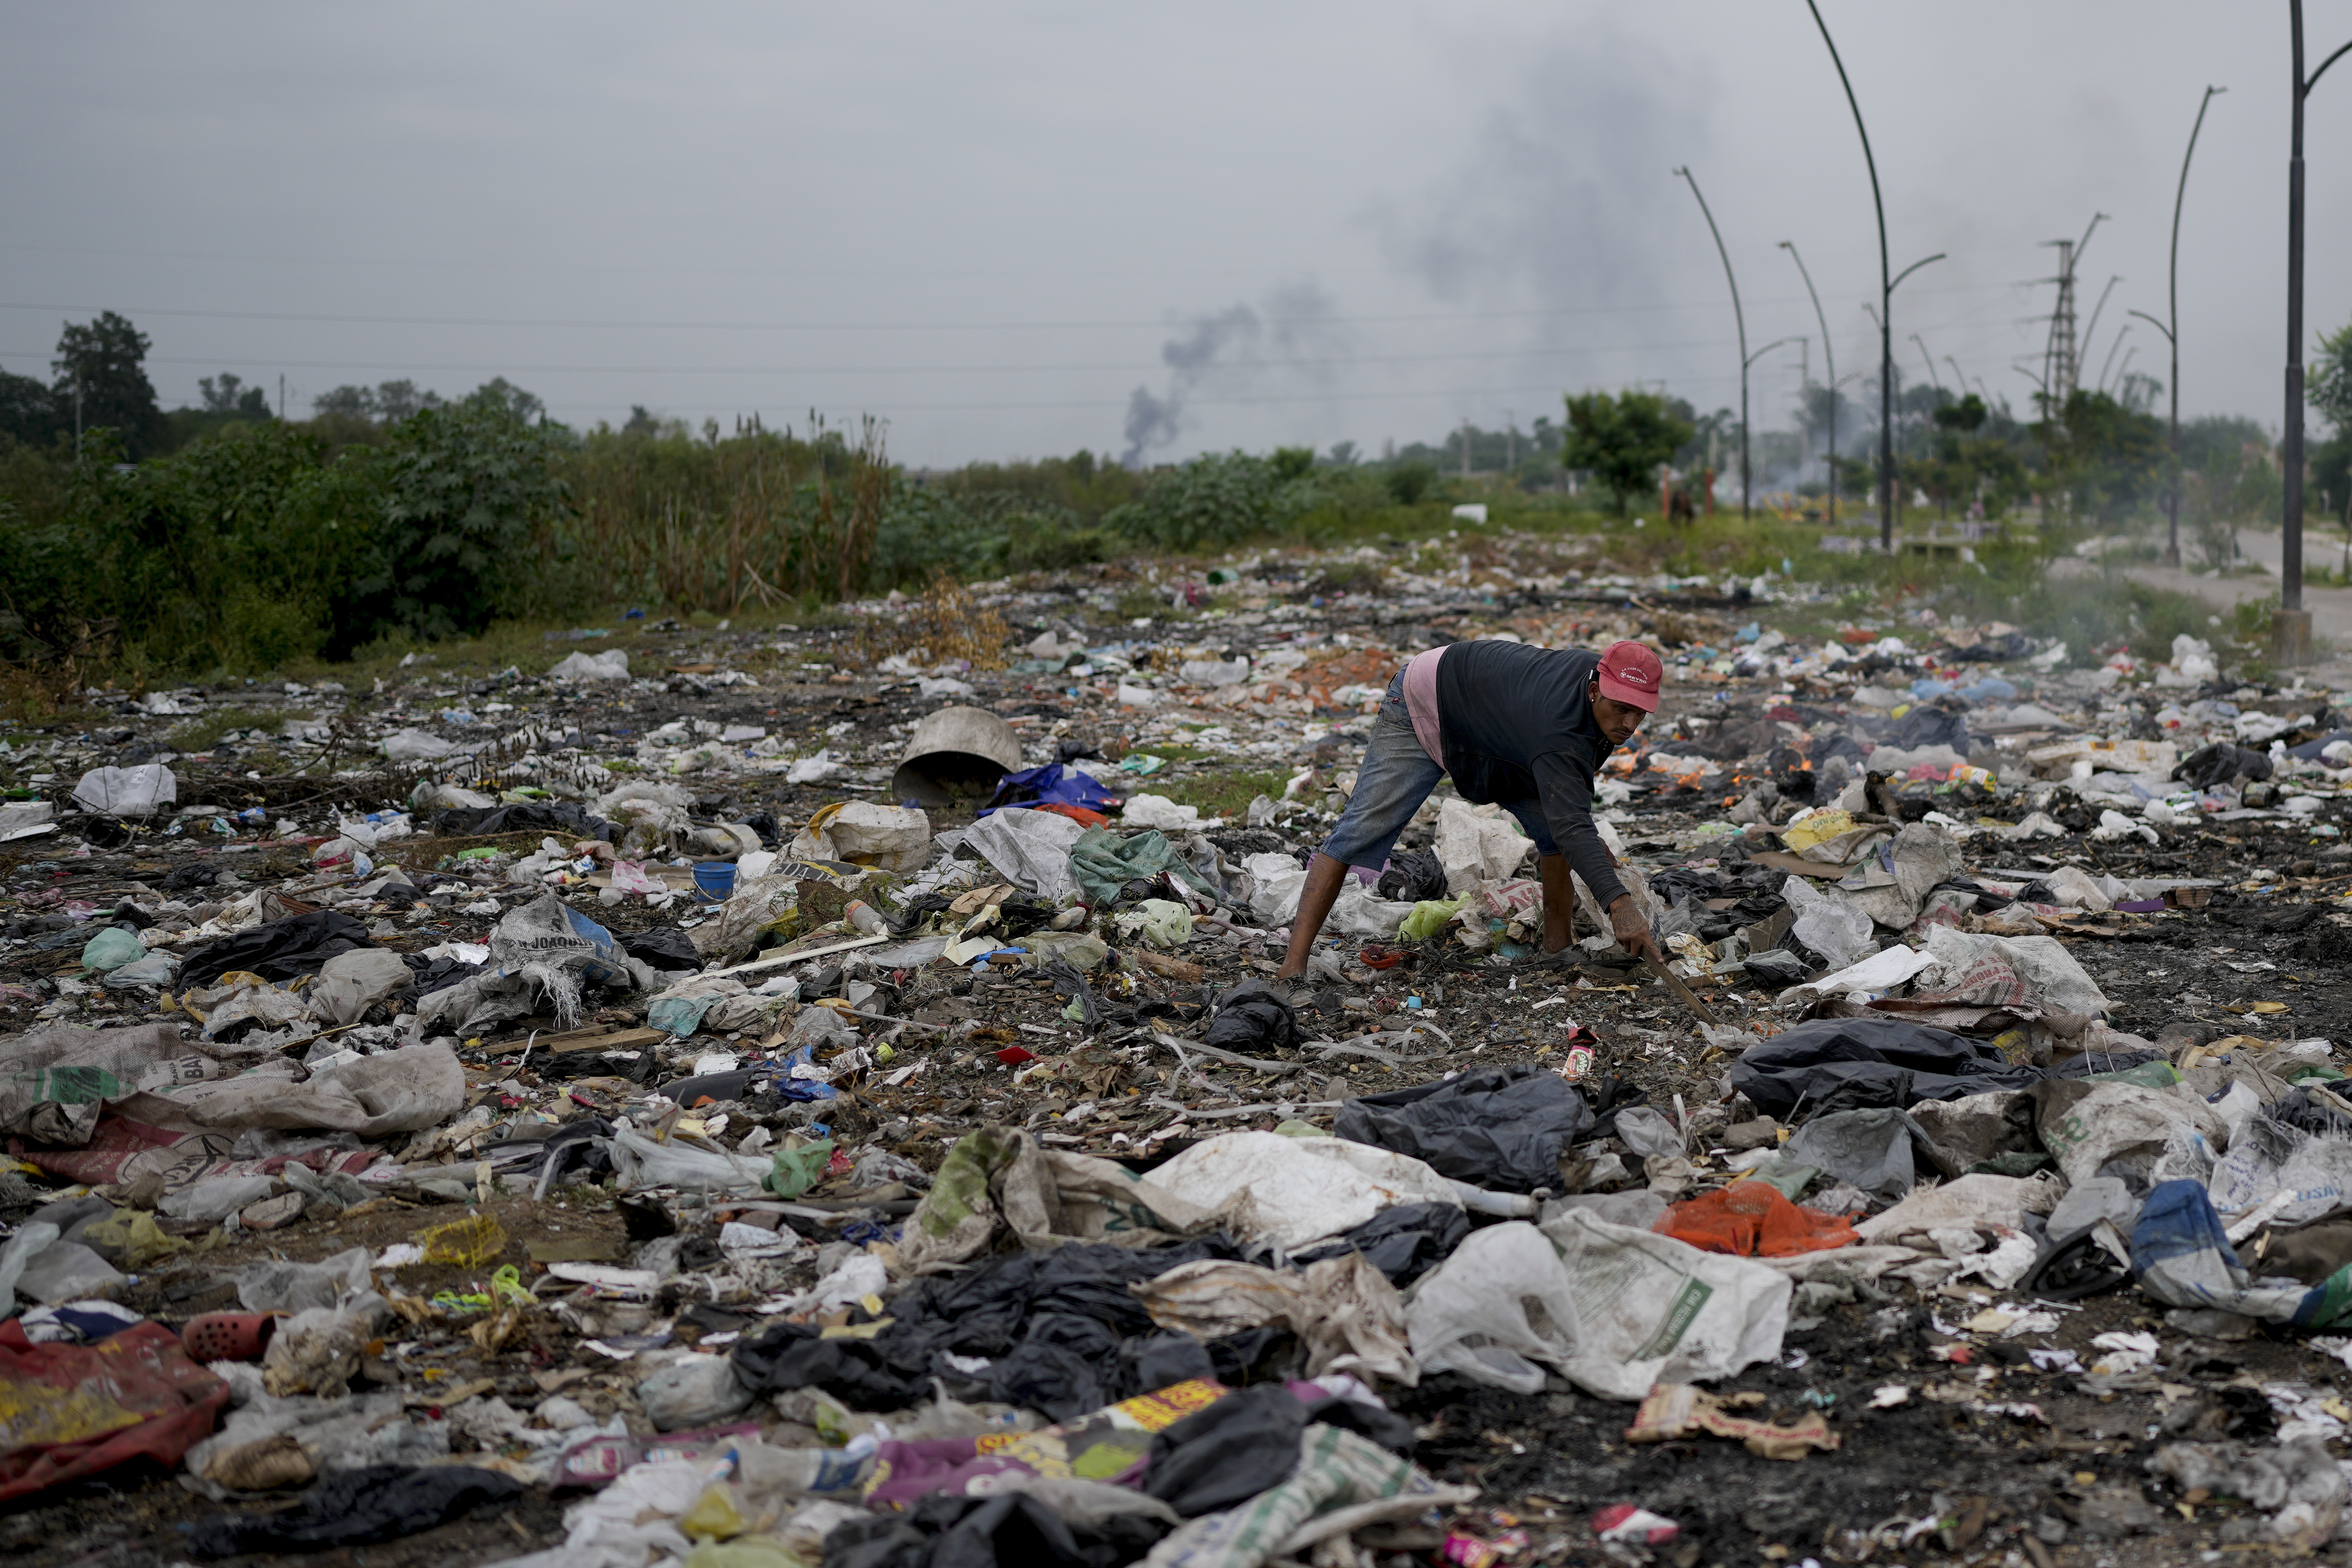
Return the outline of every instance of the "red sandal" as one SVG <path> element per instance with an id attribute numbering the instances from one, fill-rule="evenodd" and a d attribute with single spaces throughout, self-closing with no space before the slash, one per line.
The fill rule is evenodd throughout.
<path id="1" fill-rule="evenodd" d="M 221 1361 L 258 1362 L 273 1334 L 277 1321 L 276 1315 L 262 1313 L 216 1312 L 199 1316 L 185 1324 L 180 1334 L 188 1355 L 200 1363 Z"/>

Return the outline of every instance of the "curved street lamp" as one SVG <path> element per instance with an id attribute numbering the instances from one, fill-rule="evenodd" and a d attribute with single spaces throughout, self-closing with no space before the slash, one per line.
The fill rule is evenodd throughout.
<path id="1" fill-rule="evenodd" d="M 2302 0 L 2290 0 L 2292 37 L 2293 100 L 2289 182 L 2287 362 L 2283 460 L 2284 485 L 2281 585 L 2280 661 L 2292 667 L 2308 661 L 2311 617 L 2302 605 L 2303 449 L 2304 446 L 2304 369 L 2302 361 L 2305 178 L 2304 155 L 2304 105 L 2309 90 L 2330 66 L 2352 49 L 2352 41 L 2341 46 L 2307 76 L 2304 72 Z"/>
<path id="2" fill-rule="evenodd" d="M 2186 184 L 2197 140 L 2211 98 L 2228 89 L 2210 85 L 2206 89 L 2188 143 L 2176 192 L 2168 275 L 2168 324 L 2135 309 L 2127 313 L 2148 322 L 2166 336 L 2171 354 L 2168 375 L 2170 471 L 2168 499 L 2168 531 L 2167 564 L 2177 567 L 2180 562 L 2179 533 L 2181 470 L 2179 461 L 2178 316 L 2178 251 Z"/>
<path id="3" fill-rule="evenodd" d="M 1792 242 L 1782 240 L 1778 246 L 1789 252 L 1798 267 L 1814 307 L 1822 333 L 1830 395 L 1827 409 L 1828 437 L 1826 463 L 1828 489 L 1827 525 L 1833 529 L 1836 521 L 1837 482 L 1836 408 L 1838 382 L 1834 369 L 1833 352 L 1824 313 L 1807 270 Z"/>
<path id="4" fill-rule="evenodd" d="M 1724 241 L 1692 174 L 1685 165 L 1673 172 L 1685 180 L 1698 202 L 1723 261 L 1730 289 L 1741 356 L 1740 399 L 1742 508 L 1743 524 L 1750 521 L 1751 497 L 1748 376 L 1747 372 L 1754 357 L 1748 353 L 1742 311 L 1736 279 Z"/>

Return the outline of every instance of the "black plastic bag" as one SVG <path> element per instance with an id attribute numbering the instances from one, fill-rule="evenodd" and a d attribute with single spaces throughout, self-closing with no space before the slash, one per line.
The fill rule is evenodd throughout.
<path id="1" fill-rule="evenodd" d="M 965 1497 L 943 1493 L 924 1497 L 904 1512 L 854 1518 L 835 1528 L 824 1540 L 823 1568 L 1115 1568 L 1143 1557 L 1170 1527 L 1163 1521 L 1140 1513 L 1116 1514 L 1095 1528 L 1065 1523 L 1040 1500 L 1024 1492 Z"/>
<path id="2" fill-rule="evenodd" d="M 2178 764 L 2169 776 L 2176 782 L 2185 782 L 2200 790 L 2211 789 L 2242 776 L 2252 782 L 2270 779 L 2273 769 L 2268 752 L 2237 746 L 2228 742 L 2218 742 L 2195 752 Z"/>
<path id="3" fill-rule="evenodd" d="M 250 972 L 274 983 L 318 973 L 329 959 L 347 952 L 378 946 L 362 921 L 334 910 L 319 910 L 283 919 L 207 943 L 185 954 L 178 984 L 198 987 L 213 985 L 224 973 Z"/>
<path id="4" fill-rule="evenodd" d="M 1495 1190 L 1524 1193 L 1559 1186 L 1559 1156 L 1564 1149 L 1590 1134 L 1594 1116 L 1583 1098 L 1560 1077 L 1528 1066 L 1469 1073 L 1456 1079 L 1354 1100 L 1342 1107 L 1333 1126 L 1337 1136 L 1414 1156 L 1449 1177 Z"/>
<path id="5" fill-rule="evenodd" d="M 524 1491 L 524 1484 L 502 1473 L 464 1466 L 399 1467 L 375 1466 L 326 1474 L 288 1511 L 259 1514 L 233 1514 L 187 1526 L 186 1551 L 201 1559 L 268 1552 L 302 1552 L 394 1541 L 448 1523 L 480 1504 L 504 1502 Z"/>
<path id="6" fill-rule="evenodd" d="M 1748 1048 L 1730 1068 L 1730 1083 L 1761 1111 L 1786 1121 L 1799 1109 L 1906 1108 L 1923 1100 L 1951 1100 L 1991 1090 L 2026 1088 L 2048 1076 L 2039 1068 L 2011 1066 L 1993 1045 L 1894 1017 L 1822 1018 L 1799 1024 Z"/>
<path id="7" fill-rule="evenodd" d="M 885 1330 L 871 1339 L 822 1339 L 818 1330 L 782 1322 L 733 1346 L 730 1358 L 739 1380 L 754 1394 L 770 1394 L 814 1386 L 833 1394 L 855 1410 L 896 1410 L 921 1402 L 929 1396 L 930 1349 L 919 1335 L 901 1336 L 896 1329 Z M 892 1352 L 908 1351 L 915 1367 L 901 1366 Z"/>
<path id="8" fill-rule="evenodd" d="M 1154 1436 L 1139 1489 L 1166 1501 L 1187 1519 L 1232 1508 L 1287 1479 L 1297 1468 L 1306 1409 L 1283 1385 L 1265 1384 L 1236 1390 Z"/>
<path id="9" fill-rule="evenodd" d="M 1912 708 L 1879 737 L 1879 743 L 1908 751 L 1936 745 L 1948 746 L 1965 756 L 1969 749 L 1966 713 L 1923 702 Z"/>
<path id="10" fill-rule="evenodd" d="M 1398 901 L 1444 900 L 1447 891 L 1444 867 L 1434 854 L 1425 851 L 1401 849 L 1393 852 L 1374 889 L 1378 898 Z"/>
<path id="11" fill-rule="evenodd" d="M 487 837 L 526 831 L 571 835 L 574 837 L 617 841 L 616 824 L 594 816 L 574 803 L 530 801 L 483 807 L 450 807 L 437 812 L 431 820 L 436 834 L 472 837 Z"/>
<path id="12" fill-rule="evenodd" d="M 675 926 L 659 926 L 639 931 L 613 933 L 625 953 L 660 971 L 699 971 L 703 961 L 688 932 Z"/>
<path id="13" fill-rule="evenodd" d="M 1464 1210 L 1451 1204 L 1420 1203 L 1394 1205 L 1333 1240 L 1293 1256 L 1293 1262 L 1304 1264 L 1359 1252 L 1400 1289 L 1407 1285 L 1429 1268 L 1444 1260 L 1468 1234 L 1470 1225 Z"/>
<path id="14" fill-rule="evenodd" d="M 1243 981 L 1218 999 L 1217 1011 L 1203 1036 L 1203 1044 L 1245 1052 L 1290 1047 L 1300 1037 L 1294 1009 L 1286 999 L 1258 980 Z"/>

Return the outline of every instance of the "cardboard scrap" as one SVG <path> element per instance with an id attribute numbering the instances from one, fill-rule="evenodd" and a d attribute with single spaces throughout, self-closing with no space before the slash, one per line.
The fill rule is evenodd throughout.
<path id="1" fill-rule="evenodd" d="M 1645 1396 L 1625 1434 L 1626 1441 L 1638 1444 L 1675 1440 L 1703 1433 L 1742 1441 L 1748 1451 L 1763 1458 L 1800 1460 L 1808 1449 L 1835 1452 L 1841 1439 L 1828 1429 L 1824 1417 L 1818 1411 L 1788 1426 L 1734 1415 L 1724 1401 L 1693 1384 L 1658 1384 Z"/>

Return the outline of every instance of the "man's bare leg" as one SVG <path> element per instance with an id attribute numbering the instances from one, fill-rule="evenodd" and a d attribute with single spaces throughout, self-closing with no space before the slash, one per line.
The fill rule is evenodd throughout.
<path id="1" fill-rule="evenodd" d="M 1337 899 L 1349 868 L 1337 858 L 1318 851 L 1312 857 L 1300 894 L 1286 954 L 1276 975 L 1278 980 L 1303 974 L 1317 935 Z"/>
<path id="2" fill-rule="evenodd" d="M 1570 867 L 1564 856 L 1556 854 L 1538 857 L 1538 867 L 1543 892 L 1543 951 L 1555 953 L 1566 948 L 1573 939 L 1574 898 Z"/>

